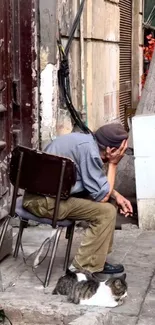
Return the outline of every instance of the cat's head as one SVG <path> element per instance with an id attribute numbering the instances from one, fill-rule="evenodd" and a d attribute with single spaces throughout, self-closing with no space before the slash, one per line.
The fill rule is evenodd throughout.
<path id="1" fill-rule="evenodd" d="M 119 300 L 125 298 L 127 295 L 127 288 L 126 275 L 125 272 L 122 276 L 116 277 L 112 277 L 107 280 L 105 284 L 110 287 L 112 294 L 115 299 L 115 300 Z"/>

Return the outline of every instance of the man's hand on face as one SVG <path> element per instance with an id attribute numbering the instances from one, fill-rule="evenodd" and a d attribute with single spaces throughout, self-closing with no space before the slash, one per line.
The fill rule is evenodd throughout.
<path id="1" fill-rule="evenodd" d="M 133 215 L 133 209 L 131 204 L 129 200 L 128 200 L 120 194 L 118 192 L 116 196 L 117 197 L 115 197 L 117 205 L 120 206 L 121 210 L 120 208 L 120 213 L 124 214 L 125 216 L 126 217 L 130 215 Z"/>
<path id="2" fill-rule="evenodd" d="M 106 158 L 107 158 L 109 163 L 112 163 L 117 165 L 124 155 L 125 152 L 127 148 L 127 140 L 124 140 L 121 145 L 118 149 L 116 148 L 111 148 L 107 147 L 106 154 Z"/>

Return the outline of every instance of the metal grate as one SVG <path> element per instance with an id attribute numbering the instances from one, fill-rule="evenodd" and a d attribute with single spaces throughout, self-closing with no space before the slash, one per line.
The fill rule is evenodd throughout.
<path id="1" fill-rule="evenodd" d="M 131 109 L 131 63 L 132 57 L 131 59 L 132 41 L 132 0 L 120 0 L 119 4 L 120 8 L 120 91 L 119 102 L 120 118 L 122 123 L 125 124 L 125 110 L 127 109 Z"/>

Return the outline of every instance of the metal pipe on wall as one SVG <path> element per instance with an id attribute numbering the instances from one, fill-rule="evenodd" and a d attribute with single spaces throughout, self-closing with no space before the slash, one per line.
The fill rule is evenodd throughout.
<path id="1" fill-rule="evenodd" d="M 83 12 L 80 19 L 80 64 L 81 82 L 81 109 L 82 120 L 88 125 L 87 114 L 87 104 L 86 97 L 85 80 L 85 64 L 84 47 L 84 17 Z M 80 5 L 82 1 L 83 0 L 80 0 Z"/>

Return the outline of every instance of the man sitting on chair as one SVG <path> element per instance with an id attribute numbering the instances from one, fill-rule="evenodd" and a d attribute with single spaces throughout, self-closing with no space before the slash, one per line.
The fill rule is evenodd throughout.
<path id="1" fill-rule="evenodd" d="M 47 153 L 71 158 L 75 162 L 77 170 L 77 178 L 76 183 L 71 192 L 71 197 L 65 201 L 61 200 L 59 212 L 59 220 L 65 219 L 84 220 L 89 222 L 89 226 L 86 230 L 84 238 L 72 263 L 71 268 L 90 271 L 98 280 L 104 279 L 104 274 L 109 274 L 120 273 L 125 270 L 122 264 L 112 265 L 106 262 L 107 254 L 111 252 L 116 219 L 116 208 L 108 202 L 111 196 L 116 200 L 116 202 L 121 208 L 125 216 L 133 213 L 131 203 L 116 191 L 114 189 L 115 178 L 117 165 L 122 158 L 127 148 L 127 143 L 128 135 L 121 124 L 109 124 L 99 128 L 94 134 L 72 133 L 60 136 L 49 143 L 45 150 Z M 52 218 L 55 199 L 36 195 L 25 193 L 23 204 L 24 208 L 39 217 Z M 106 177 L 104 167 L 104 162 L 108 162 L 108 172 Z M 81 193 L 86 192 L 89 198 L 80 198 Z"/>

